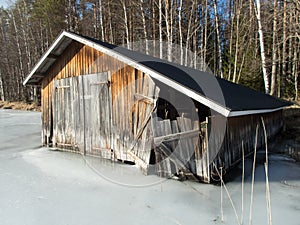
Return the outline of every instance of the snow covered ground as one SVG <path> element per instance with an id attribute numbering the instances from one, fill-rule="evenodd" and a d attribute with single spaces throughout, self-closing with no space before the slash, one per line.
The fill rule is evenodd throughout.
<path id="1" fill-rule="evenodd" d="M 145 176 L 134 166 L 119 164 L 95 158 L 86 158 L 80 155 L 49 150 L 40 146 L 40 113 L 4 110 L 0 110 L 0 225 L 29 224 L 48 225 L 127 224 L 206 224 L 242 224 L 249 224 L 249 219 L 251 188 L 251 178 L 252 160 L 246 159 L 246 166 L 244 212 L 242 217 L 242 192 L 241 175 L 226 184 L 237 212 L 238 220 L 224 188 L 223 191 L 223 207 L 221 207 L 221 186 L 203 184 L 194 182 L 182 182 L 171 179 L 167 180 L 154 176 Z M 300 165 L 284 155 L 270 155 L 269 174 L 271 197 L 272 221 L 274 225 L 300 225 Z M 254 190 L 253 213 L 253 224 L 268 224 L 268 216 L 266 208 L 265 174 L 263 164 L 258 164 L 256 168 Z M 223 208 L 224 220 L 222 223 L 221 208 Z"/>

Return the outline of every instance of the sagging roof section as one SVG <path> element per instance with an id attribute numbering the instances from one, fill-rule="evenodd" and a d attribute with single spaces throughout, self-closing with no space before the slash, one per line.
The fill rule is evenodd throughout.
<path id="1" fill-rule="evenodd" d="M 289 103 L 280 100 L 268 95 L 256 91 L 251 89 L 225 80 L 214 76 L 211 74 L 183 66 L 160 59 L 121 47 L 113 45 L 91 38 L 64 31 L 58 37 L 32 70 L 23 83 L 25 85 L 39 85 L 43 79 L 47 76 L 47 71 L 70 44 L 73 40 L 93 48 L 121 61 L 149 75 L 154 79 L 158 80 L 192 98 L 219 113 L 227 117 L 239 116 L 252 114 L 272 112 L 279 110 L 289 105 Z"/>

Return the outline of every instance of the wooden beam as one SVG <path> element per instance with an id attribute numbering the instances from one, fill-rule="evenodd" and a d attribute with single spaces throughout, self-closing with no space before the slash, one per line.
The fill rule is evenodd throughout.
<path id="1" fill-rule="evenodd" d="M 143 101 L 148 104 L 154 104 L 155 100 L 155 99 L 152 98 L 138 93 L 134 93 L 136 94 L 134 95 L 137 100 L 139 101 Z"/>
<path id="2" fill-rule="evenodd" d="M 162 142 L 168 141 L 172 141 L 177 140 L 182 138 L 186 138 L 196 136 L 201 133 L 200 132 L 199 130 L 189 130 L 191 131 L 187 131 L 173 134 L 166 135 L 164 136 L 156 137 L 154 138 L 154 142 L 155 146 L 159 146 Z"/>

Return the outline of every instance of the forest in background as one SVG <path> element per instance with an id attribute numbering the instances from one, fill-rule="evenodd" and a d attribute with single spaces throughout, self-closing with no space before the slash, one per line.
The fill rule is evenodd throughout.
<path id="1" fill-rule="evenodd" d="M 299 84 L 298 80 L 300 67 L 300 0 L 18 0 L 7 9 L 0 8 L 0 101 L 31 101 L 38 94 L 35 87 L 24 87 L 22 83 L 30 71 L 61 31 L 65 30 L 88 36 L 117 45 L 122 45 L 130 49 L 136 50 L 135 42 L 143 42 L 143 51 L 148 54 L 202 70 L 211 70 L 215 75 L 223 78 L 281 98 L 297 100 Z"/>

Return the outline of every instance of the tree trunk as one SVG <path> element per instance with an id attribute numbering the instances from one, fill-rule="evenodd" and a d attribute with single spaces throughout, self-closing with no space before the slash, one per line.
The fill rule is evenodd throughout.
<path id="1" fill-rule="evenodd" d="M 170 28 L 169 11 L 169 1 L 167 0 L 165 0 L 165 19 L 167 34 L 167 46 L 168 44 L 167 51 L 167 57 L 168 61 L 172 62 L 172 42 Z"/>
<path id="2" fill-rule="evenodd" d="M 28 26 L 30 26 L 28 19 L 27 18 L 26 24 L 24 24 L 23 17 L 21 13 L 21 11 L 19 7 L 18 8 L 18 9 L 20 17 L 22 30 L 24 42 L 26 55 L 27 61 L 27 73 L 31 68 L 31 55 L 29 41 L 29 37 L 30 32 L 28 28 Z M 26 15 L 28 15 L 26 2 L 24 1 L 23 0 L 24 7 L 24 11 Z"/>
<path id="3" fill-rule="evenodd" d="M 236 7 L 237 10 L 236 11 L 237 22 L 236 23 L 236 35 L 235 52 L 234 68 L 233 77 L 233 82 L 236 82 L 237 70 L 238 53 L 240 47 L 239 44 L 239 40 L 240 32 L 239 28 L 240 24 L 240 15 L 242 4 L 241 0 L 240 2 L 239 0 L 238 3 Z"/>
<path id="4" fill-rule="evenodd" d="M 238 84 L 239 83 L 242 72 L 243 67 L 245 62 L 245 58 L 246 54 L 245 53 L 241 54 L 243 55 L 241 64 L 239 69 L 238 76 L 236 83 Z"/>
<path id="5" fill-rule="evenodd" d="M 283 96 L 285 95 L 286 83 L 286 54 L 287 30 L 287 1 L 285 0 L 283 0 L 283 38 L 282 55 L 282 72 L 281 83 L 282 81 L 281 88 L 281 96 Z"/>
<path id="6" fill-rule="evenodd" d="M 1 101 L 5 101 L 5 95 L 3 82 L 3 78 L 1 70 L 0 71 L 0 99 Z"/>
<path id="7" fill-rule="evenodd" d="M 185 66 L 189 65 L 188 64 L 189 57 L 188 55 L 188 51 L 190 47 L 190 40 L 191 36 L 192 24 L 193 15 L 195 7 L 195 1 L 193 1 L 192 6 L 190 13 L 187 31 L 186 45 L 185 50 Z"/>
<path id="8" fill-rule="evenodd" d="M 205 71 L 209 70 L 208 69 L 206 65 L 206 61 L 207 49 L 207 39 L 208 39 L 207 35 L 208 31 L 207 33 L 208 25 L 208 0 L 205 0 L 205 16 L 203 17 L 205 17 L 204 21 L 205 19 L 204 26 L 204 36 L 203 43 L 204 41 L 203 46 L 203 62 L 205 67 Z"/>
<path id="9" fill-rule="evenodd" d="M 122 4 L 124 16 L 125 33 L 126 35 L 126 44 L 128 49 L 131 49 L 130 41 L 129 28 L 129 23 L 128 19 L 127 10 L 125 2 L 125 0 L 122 0 Z"/>
<path id="10" fill-rule="evenodd" d="M 249 30 L 251 37 L 249 37 L 255 39 L 254 36 L 255 38 L 256 34 L 254 27 L 254 23 L 253 21 L 254 19 L 253 10 L 254 12 L 253 8 L 253 4 L 256 4 L 253 1 L 255 0 L 249 0 L 249 21 L 250 19 L 249 24 Z"/>
<path id="11" fill-rule="evenodd" d="M 178 18 L 179 34 L 180 51 L 180 64 L 183 65 L 184 52 L 183 51 L 183 41 L 182 26 L 182 0 L 179 0 L 179 7 Z"/>
<path id="12" fill-rule="evenodd" d="M 99 0 L 99 18 L 100 26 L 101 34 L 101 38 L 104 42 L 105 40 L 104 28 L 103 19 L 103 7 L 102 0 Z"/>
<path id="13" fill-rule="evenodd" d="M 295 93 L 295 101 L 298 101 L 298 75 L 299 71 L 298 70 L 299 66 L 298 55 L 296 49 L 294 52 L 293 68 L 294 81 Z M 298 50 L 300 48 L 299 43 L 294 46 L 298 46 Z"/>
<path id="14" fill-rule="evenodd" d="M 194 69 L 197 69 L 197 36 L 196 33 L 193 37 L 193 47 L 194 45 L 193 54 L 193 65 Z"/>
<path id="15" fill-rule="evenodd" d="M 145 15 L 143 5 L 143 0 L 140 0 L 140 8 L 142 15 L 143 28 L 144 32 L 145 46 L 146 54 L 149 54 L 148 38 L 146 23 Z"/>
<path id="16" fill-rule="evenodd" d="M 231 9 L 234 8 L 234 4 L 232 0 L 229 0 L 229 22 L 228 20 L 230 27 L 230 31 L 229 48 L 229 65 L 228 78 L 226 79 L 231 80 L 232 64 L 231 62 L 232 58 L 232 53 L 233 37 L 234 23 L 234 19 L 235 15 L 234 10 Z M 233 14 L 232 12 L 233 10 Z"/>
<path id="17" fill-rule="evenodd" d="M 152 37 L 153 41 L 152 39 L 153 47 L 153 54 L 152 52 L 153 56 L 157 57 L 156 56 L 156 20 L 155 5 L 155 0 L 152 0 Z"/>
<path id="18" fill-rule="evenodd" d="M 262 66 L 263 76 L 265 88 L 265 93 L 269 94 L 270 92 L 269 77 L 267 71 L 266 64 L 266 60 L 264 46 L 264 39 L 263 30 L 261 22 L 261 15 L 260 0 L 256 0 L 256 15 L 258 24 L 258 28 L 260 47 L 261 60 Z"/>
<path id="19" fill-rule="evenodd" d="M 275 95 L 276 89 L 276 74 L 277 56 L 277 50 L 276 46 L 277 34 L 277 11 L 278 5 L 277 0 L 274 0 L 274 11 L 273 28 L 273 32 L 272 55 L 272 66 L 271 83 L 271 90 L 270 94 L 273 95 Z"/>
<path id="20" fill-rule="evenodd" d="M 218 75 L 222 78 L 223 78 L 222 63 L 222 55 L 221 42 L 220 37 L 219 22 L 218 13 L 217 2 L 218 1 L 214 0 L 214 5 L 215 21 L 215 25 L 217 40 L 218 57 Z"/>
<path id="21" fill-rule="evenodd" d="M 159 53 L 160 51 L 159 58 L 161 58 L 162 60 L 163 56 L 163 46 L 162 31 L 162 0 L 159 0 L 159 48 L 160 50 Z"/>
<path id="22" fill-rule="evenodd" d="M 108 13 L 109 18 L 108 19 L 109 21 L 110 41 L 113 45 L 114 43 L 114 37 L 113 33 L 112 20 L 111 10 L 110 1 L 108 1 L 108 7 L 107 5 Z"/>
<path id="23" fill-rule="evenodd" d="M 292 36 L 294 32 L 292 31 L 294 30 L 292 26 L 293 22 L 293 14 L 292 9 L 293 8 L 289 7 L 290 11 L 289 14 L 288 31 L 289 40 L 288 55 L 288 76 L 292 77 L 292 72 L 293 62 L 292 64 L 293 58 L 293 48 L 294 44 L 293 39 L 295 39 L 290 36 Z"/>
<path id="24" fill-rule="evenodd" d="M 171 57 L 173 53 L 172 54 L 173 50 L 173 30 L 174 14 L 174 2 L 175 1 L 171 0 L 170 9 L 170 39 L 171 53 Z"/>
<path id="25" fill-rule="evenodd" d="M 23 62 L 24 61 L 20 44 L 19 36 L 18 33 L 19 31 L 16 24 L 15 16 L 12 10 L 11 13 L 11 14 L 13 22 L 14 28 L 16 35 L 16 43 L 18 52 L 19 64 L 20 73 L 20 77 L 16 77 L 15 79 L 16 83 L 17 81 L 18 87 L 17 89 L 19 98 L 23 98 L 25 96 L 20 96 L 23 94 L 21 88 L 20 84 L 19 86 L 20 80 L 25 80 L 25 76 Z"/>
<path id="26" fill-rule="evenodd" d="M 300 65 L 299 61 L 300 49 L 300 37 L 298 33 L 299 29 L 300 30 L 299 22 L 300 14 L 300 4 L 299 2 L 295 3 L 298 10 L 295 9 L 295 14 L 294 16 L 295 20 L 293 24 L 299 25 L 298 26 L 298 32 L 296 28 L 295 30 L 294 28 L 295 44 L 294 51 L 293 70 L 294 81 L 295 93 L 295 100 L 298 101 L 299 97 L 298 83 L 299 75 L 299 69 Z M 291 23 L 290 25 L 292 25 Z"/>

